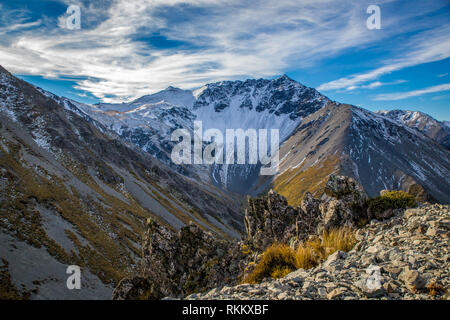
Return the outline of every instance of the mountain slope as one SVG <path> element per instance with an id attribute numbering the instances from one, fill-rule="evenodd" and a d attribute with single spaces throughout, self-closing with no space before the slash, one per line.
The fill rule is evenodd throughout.
<path id="1" fill-rule="evenodd" d="M 227 81 L 209 84 L 192 92 L 171 87 L 161 92 L 138 99 L 128 104 L 112 105 L 104 104 L 97 106 L 82 105 L 83 110 L 97 121 L 123 138 L 156 157 L 179 172 L 196 180 L 214 184 L 225 191 L 255 195 L 273 188 L 285 196 L 293 204 L 299 203 L 305 191 L 310 191 L 317 195 L 321 194 L 330 174 L 337 173 L 351 176 L 359 180 L 370 195 L 375 196 L 384 188 L 409 190 L 412 185 L 419 184 L 435 199 L 444 202 L 450 202 L 450 188 L 448 179 L 450 168 L 448 151 L 433 141 L 446 145 L 448 127 L 424 114 L 402 111 L 373 113 L 363 109 L 333 102 L 315 90 L 304 86 L 285 76 L 273 80 L 251 79 L 244 81 Z M 276 176 L 259 176 L 260 164 L 201 165 L 175 166 L 170 159 L 170 153 L 174 145 L 169 136 L 176 128 L 186 128 L 192 132 L 194 120 L 202 121 L 203 129 L 218 128 L 224 135 L 225 129 L 280 129 L 280 170 Z"/>
<path id="2" fill-rule="evenodd" d="M 228 81 L 209 84 L 193 92 L 170 87 L 156 94 L 145 96 L 127 104 L 102 104 L 91 106 L 72 102 L 94 119 L 123 138 L 159 159 L 172 168 L 189 177 L 208 183 L 212 183 L 228 192 L 236 192 L 240 194 L 247 194 L 249 189 L 253 188 L 258 178 L 260 165 L 197 165 L 177 166 L 171 161 L 170 154 L 175 144 L 169 137 L 175 129 L 184 128 L 193 133 L 193 121 L 202 121 L 203 132 L 212 128 L 220 130 L 225 137 L 225 129 L 279 129 L 280 141 L 287 139 L 304 118 L 322 108 L 330 100 L 313 89 L 306 87 L 286 76 L 283 76 L 273 80 L 251 79 L 244 81 Z"/>
<path id="3" fill-rule="evenodd" d="M 448 125 L 448 121 L 441 122 L 424 113 L 416 111 L 398 110 L 392 110 L 390 111 L 378 111 L 377 113 L 384 115 L 400 123 L 402 123 L 410 127 L 418 130 L 445 147 L 450 150 L 450 126 Z"/>
<path id="4" fill-rule="evenodd" d="M 329 175 L 333 173 L 338 173 L 356 178 L 363 186 L 370 196 L 375 197 L 382 189 L 400 189 L 407 190 L 415 183 L 420 185 L 437 200 L 448 203 L 450 199 L 450 183 L 447 178 L 450 173 L 449 152 L 418 131 L 384 116 L 350 105 L 331 103 L 304 120 L 293 135 L 281 146 L 280 153 L 281 162 L 279 174 L 271 181 L 260 182 L 262 186 L 271 183 L 275 190 L 282 194 L 293 204 L 298 204 L 304 192 L 308 190 L 319 197 L 323 192 L 323 188 Z"/>
<path id="5" fill-rule="evenodd" d="M 241 219 L 233 199 L 212 186 L 203 184 L 181 176 L 131 145 L 127 145 L 105 127 L 78 108 L 76 104 L 70 104 L 50 94 L 45 95 L 29 84 L 16 78 L 0 66 L 0 228 L 2 268 L 6 268 L 14 286 L 33 299 L 48 298 L 82 298 L 87 299 L 110 298 L 113 286 L 123 277 L 134 273 L 140 259 L 141 236 L 147 219 L 151 216 L 170 228 L 177 229 L 193 221 L 202 228 L 223 237 L 237 237 L 241 226 Z M 82 267 L 83 285 L 82 290 L 69 291 L 66 287 L 66 266 L 75 264 Z"/>

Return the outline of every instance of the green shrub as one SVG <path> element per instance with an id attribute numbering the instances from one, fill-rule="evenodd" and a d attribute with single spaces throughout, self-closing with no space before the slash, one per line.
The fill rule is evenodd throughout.
<path id="1" fill-rule="evenodd" d="M 403 191 L 390 191 L 383 193 L 383 195 L 375 198 L 369 199 L 367 203 L 369 212 L 372 214 L 381 213 L 389 209 L 404 209 L 413 207 L 417 206 L 415 199 L 412 195 Z"/>

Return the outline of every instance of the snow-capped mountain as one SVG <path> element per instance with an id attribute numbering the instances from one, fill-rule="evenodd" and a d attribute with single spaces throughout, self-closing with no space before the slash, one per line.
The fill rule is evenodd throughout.
<path id="1" fill-rule="evenodd" d="M 111 130 L 120 137 L 156 157 L 179 172 L 195 180 L 213 184 L 225 190 L 245 194 L 256 194 L 273 187 L 282 193 L 292 193 L 292 198 L 299 199 L 306 190 L 319 190 L 331 172 L 341 172 L 358 178 L 373 196 L 385 188 L 408 188 L 414 181 L 424 186 L 435 198 L 446 202 L 450 201 L 446 176 L 449 171 L 448 157 L 436 144 L 430 143 L 429 137 L 446 147 L 448 127 L 422 112 L 396 111 L 372 113 L 366 110 L 333 102 L 312 88 L 308 88 L 286 76 L 282 76 L 273 80 L 251 79 L 244 81 L 227 81 L 209 84 L 193 91 L 183 90 L 171 87 L 155 94 L 142 97 L 129 103 L 113 104 L 85 105 L 63 98 L 63 104 L 69 109 L 77 108 L 81 114 L 85 114 L 104 130 Z M 280 155 L 281 164 L 279 173 L 273 177 L 263 177 L 259 175 L 260 165 L 215 164 L 211 165 L 188 165 L 180 167 L 171 161 L 170 154 L 175 144 L 169 137 L 175 129 L 184 128 L 192 131 L 194 120 L 202 120 L 203 130 L 217 128 L 223 132 L 227 129 L 280 129 Z M 410 136 L 414 138 L 415 144 L 406 143 L 404 139 Z M 380 154 L 386 159 L 377 164 Z M 422 154 L 424 149 L 430 149 L 426 154 Z M 314 171 L 313 178 L 308 177 Z M 402 137 L 397 132 L 404 132 Z M 431 165 L 435 160 L 436 166 Z"/>
<path id="2" fill-rule="evenodd" d="M 170 87 L 160 92 L 140 98 L 129 103 L 115 104 L 85 105 L 72 101 L 64 103 L 69 106 L 74 105 L 108 130 L 112 130 L 120 137 L 156 157 L 179 172 L 195 180 L 213 184 L 224 190 L 245 194 L 257 194 L 273 188 L 287 197 L 292 202 L 297 202 L 305 191 L 316 191 L 318 195 L 329 175 L 338 172 L 357 178 L 372 196 L 376 196 L 381 189 L 408 189 L 415 183 L 420 184 L 436 199 L 450 203 L 450 186 L 447 178 L 450 174 L 448 151 L 429 140 L 433 139 L 445 146 L 445 135 L 441 132 L 448 132 L 448 127 L 425 114 L 403 111 L 375 113 L 356 107 L 333 102 L 315 90 L 304 86 L 286 76 L 282 76 L 273 80 L 251 79 L 244 81 L 227 81 L 208 84 L 194 91 L 183 90 Z M 170 138 L 172 132 L 179 128 L 185 128 L 192 132 L 194 120 L 202 121 L 203 131 L 214 127 L 224 133 L 226 129 L 280 129 L 280 171 L 274 176 L 260 176 L 260 165 L 215 164 L 211 165 L 189 165 L 181 167 L 171 161 L 170 154 L 175 144 Z"/>
<path id="3" fill-rule="evenodd" d="M 389 117 L 412 128 L 414 128 L 422 132 L 426 135 L 450 150 L 450 127 L 448 121 L 441 122 L 424 113 L 416 111 L 400 110 L 392 110 L 390 111 L 379 111 L 378 113 Z"/>
<path id="4" fill-rule="evenodd" d="M 209 84 L 195 91 L 183 90 L 171 87 L 155 94 L 144 96 L 129 103 L 86 105 L 66 100 L 67 105 L 74 105 L 107 128 L 115 132 L 121 137 L 161 160 L 186 175 L 213 183 L 225 189 L 245 194 L 255 183 L 259 174 L 260 165 L 216 165 L 208 166 L 202 165 L 188 166 L 181 168 L 172 163 L 170 155 L 175 143 L 171 141 L 170 136 L 175 129 L 184 128 L 193 132 L 193 121 L 202 121 L 203 131 L 213 128 L 218 129 L 225 135 L 226 129 L 278 129 L 280 141 L 284 141 L 295 129 L 306 115 L 316 112 L 330 101 L 314 89 L 306 87 L 286 76 L 282 76 L 274 80 L 254 79 L 243 81 L 227 81 Z"/>

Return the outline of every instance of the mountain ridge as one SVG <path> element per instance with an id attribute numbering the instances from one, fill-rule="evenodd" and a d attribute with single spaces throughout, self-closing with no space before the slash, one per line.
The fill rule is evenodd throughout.
<path id="1" fill-rule="evenodd" d="M 390 112 L 373 112 L 353 106 L 332 101 L 314 89 L 307 87 L 284 75 L 274 79 L 249 79 L 242 81 L 224 81 L 207 84 L 193 91 L 170 87 L 160 92 L 142 97 L 120 107 L 129 111 L 116 112 L 103 112 L 82 104 L 84 111 L 122 138 L 154 156 L 175 170 L 180 169 L 171 162 L 170 153 L 174 145 L 170 138 L 171 131 L 181 127 L 193 132 L 193 120 L 202 121 L 203 129 L 216 128 L 223 132 L 229 128 L 239 127 L 244 130 L 249 129 L 271 128 L 280 130 L 280 172 L 272 178 L 258 176 L 260 165 L 234 165 L 190 166 L 182 173 L 192 178 L 211 183 L 228 192 L 256 195 L 281 186 L 281 190 L 285 190 L 288 199 L 300 199 L 304 192 L 322 188 L 329 174 L 339 171 L 359 179 L 360 171 L 371 171 L 374 164 L 367 166 L 371 159 L 379 159 L 378 154 L 394 153 L 396 159 L 394 168 L 381 177 L 371 176 L 379 182 L 366 181 L 365 186 L 373 197 L 383 188 L 407 188 L 416 183 L 422 185 L 440 201 L 449 202 L 447 181 L 442 187 L 436 180 L 431 184 L 424 179 L 424 173 L 434 175 L 429 163 L 434 161 L 430 156 L 424 155 L 428 160 L 408 170 L 403 170 L 409 158 L 416 158 L 413 143 L 408 150 L 400 146 L 405 141 L 395 132 L 404 132 L 406 136 L 417 136 L 417 141 L 437 140 L 436 129 L 424 131 L 425 126 L 414 126 Z M 299 168 L 302 172 L 299 179 L 307 181 L 296 186 L 302 190 L 288 197 L 289 188 L 282 187 L 283 173 Z M 355 153 L 364 140 L 369 141 L 374 135 L 386 143 L 377 143 L 378 152 L 373 152 L 373 146 L 367 146 L 373 154 L 369 157 L 363 157 L 366 162 L 356 157 L 363 156 Z M 433 145 L 430 151 L 436 158 L 442 179 L 449 170 L 449 164 L 439 147 Z M 328 134 L 333 131 L 326 127 L 331 120 L 334 130 L 338 130 L 340 137 Z M 399 144 L 398 149 L 403 149 L 405 154 L 396 154 L 396 148 L 389 148 L 393 144 Z M 372 132 L 357 124 L 364 122 L 373 126 Z M 177 98 L 179 94 L 189 97 L 185 105 Z M 334 121 L 323 110 L 330 112 L 343 122 Z M 170 103 L 170 92 L 175 92 L 176 104 Z M 391 167 L 391 160 L 384 159 L 384 166 Z M 356 141 L 361 132 L 366 132 L 367 136 Z M 327 157 L 323 151 L 318 157 L 313 155 L 326 148 Z M 313 171 L 318 178 L 308 179 Z M 379 165 L 374 171 L 386 170 Z M 296 135 L 301 142 L 291 140 Z M 319 170 L 324 165 L 330 169 Z M 345 108 L 351 108 L 352 112 L 346 112 Z M 320 127 L 319 122 L 328 123 Z M 296 174 L 288 180 L 295 180 Z M 295 161 L 301 153 L 303 157 Z M 294 150 L 288 150 L 287 144 Z M 101 108 L 108 108 L 106 103 Z M 330 142 L 337 144 L 330 147 Z M 439 187 L 445 188 L 441 193 Z M 298 131 L 305 133 L 299 136 Z M 343 131 L 338 128 L 348 128 Z"/>

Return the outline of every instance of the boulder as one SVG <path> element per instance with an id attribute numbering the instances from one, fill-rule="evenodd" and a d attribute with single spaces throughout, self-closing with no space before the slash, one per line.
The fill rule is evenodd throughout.
<path id="1" fill-rule="evenodd" d="M 410 270 L 407 266 L 400 275 L 399 278 L 405 285 L 409 290 L 413 291 L 422 289 L 425 285 L 425 280 L 420 276 L 419 272 L 415 270 Z"/>
<path id="2" fill-rule="evenodd" d="M 350 207 L 363 207 L 366 202 L 368 198 L 367 194 L 364 190 L 362 186 L 354 179 L 350 177 L 337 175 L 331 175 L 325 187 L 325 192 L 328 196 L 342 201 Z"/>
<path id="3" fill-rule="evenodd" d="M 278 194 L 271 190 L 268 194 L 258 198 L 248 198 L 248 207 L 245 212 L 244 223 L 247 233 L 247 241 L 255 250 L 263 252 L 265 248 L 276 242 L 281 243 L 288 243 L 290 239 L 297 236 L 298 230 L 304 222 L 305 215 L 301 208 L 294 208 L 288 205 L 287 201 L 283 196 Z"/>
<path id="4" fill-rule="evenodd" d="M 319 207 L 321 212 L 322 217 L 322 221 L 318 231 L 320 232 L 322 229 L 327 230 L 344 226 L 351 226 L 354 221 L 354 215 L 351 209 L 344 202 L 340 200 L 333 199 L 326 202 L 322 202 Z"/>

